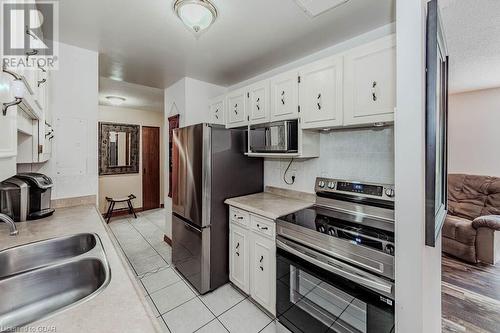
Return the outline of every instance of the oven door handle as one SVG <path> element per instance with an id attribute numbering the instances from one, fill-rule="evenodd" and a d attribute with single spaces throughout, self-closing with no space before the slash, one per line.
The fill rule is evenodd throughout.
<path id="1" fill-rule="evenodd" d="M 326 263 L 313 257 L 309 254 L 303 252 L 290 245 L 286 244 L 278 239 L 276 239 L 276 246 L 314 265 L 322 268 L 328 271 L 343 277 L 375 291 L 384 293 L 387 295 L 392 295 L 393 285 L 370 279 L 355 272 L 348 272 L 353 270 L 353 269 L 333 259 Z"/>

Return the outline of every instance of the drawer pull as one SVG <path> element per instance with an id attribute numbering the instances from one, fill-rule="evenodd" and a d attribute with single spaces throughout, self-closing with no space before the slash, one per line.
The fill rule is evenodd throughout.
<path id="1" fill-rule="evenodd" d="M 377 101 L 377 97 L 376 90 L 377 82 L 375 81 L 373 81 L 372 86 L 372 97 L 373 101 Z"/>
<path id="2" fill-rule="evenodd" d="M 268 230 L 268 227 L 267 226 L 263 226 L 261 227 L 258 223 L 257 226 L 260 230 Z"/>

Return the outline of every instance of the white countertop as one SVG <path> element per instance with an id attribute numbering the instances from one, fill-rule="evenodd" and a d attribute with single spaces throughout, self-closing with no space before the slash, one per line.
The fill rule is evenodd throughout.
<path id="1" fill-rule="evenodd" d="M 305 208 L 312 207 L 313 202 L 290 197 L 267 192 L 263 192 L 239 197 L 237 197 L 224 200 L 226 204 L 269 218 L 274 220 L 281 216 L 286 215 Z"/>
<path id="2" fill-rule="evenodd" d="M 22 244 L 49 238 L 80 233 L 95 233 L 99 235 L 105 251 L 111 271 L 111 280 L 108 286 L 100 293 L 86 301 L 43 319 L 27 325 L 26 328 L 47 327 L 54 327 L 57 333 L 78 332 L 161 332 L 161 328 L 143 296 L 142 292 L 130 270 L 124 261 L 123 254 L 115 248 L 114 242 L 108 234 L 107 228 L 94 206 L 84 206 L 56 210 L 54 216 L 40 220 L 20 223 L 15 223 L 20 233 L 15 237 L 9 236 L 8 227 L 5 223 L 0 223 L 0 250 Z"/>

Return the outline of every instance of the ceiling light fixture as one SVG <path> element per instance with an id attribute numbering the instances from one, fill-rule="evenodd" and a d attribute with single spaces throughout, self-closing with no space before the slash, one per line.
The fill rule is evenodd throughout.
<path id="1" fill-rule="evenodd" d="M 125 102 L 126 100 L 125 98 L 117 96 L 107 96 L 106 98 L 110 104 L 112 104 L 114 106 L 119 106 Z"/>
<path id="2" fill-rule="evenodd" d="M 218 15 L 216 7 L 208 0 L 176 0 L 174 3 L 174 11 L 176 14 L 189 29 L 196 34 L 200 33 L 213 24 Z"/>

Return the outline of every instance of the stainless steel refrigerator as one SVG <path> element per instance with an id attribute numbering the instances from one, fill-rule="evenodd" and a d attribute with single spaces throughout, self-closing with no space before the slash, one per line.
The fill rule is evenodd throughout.
<path id="1" fill-rule="evenodd" d="M 217 125 L 200 124 L 174 130 L 172 160 L 173 164 L 172 187 L 172 260 L 177 270 L 202 294 L 215 289 L 228 281 L 229 265 L 228 260 L 229 236 L 228 207 L 223 203 L 226 198 L 261 192 L 263 188 L 263 160 L 259 158 L 252 158 L 244 155 L 246 144 L 246 131 L 239 129 L 226 129 Z"/>

